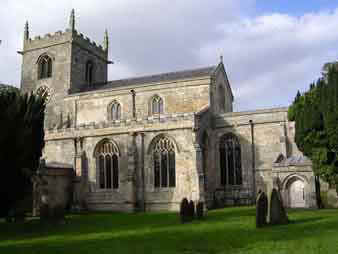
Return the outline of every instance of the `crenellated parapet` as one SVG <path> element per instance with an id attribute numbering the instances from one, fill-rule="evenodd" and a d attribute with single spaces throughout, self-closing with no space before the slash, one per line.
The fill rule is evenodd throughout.
<path id="1" fill-rule="evenodd" d="M 116 133 L 125 133 L 141 131 L 167 130 L 174 129 L 189 129 L 193 130 L 195 127 L 195 123 L 196 113 L 181 113 L 179 114 L 172 114 L 157 116 L 150 116 L 146 118 L 128 119 L 112 121 L 103 121 L 97 123 L 93 122 L 86 124 L 79 125 L 75 127 L 63 128 L 57 128 L 45 130 L 46 140 L 53 139 L 59 139 L 70 138 L 77 135 L 94 135 L 102 135 Z"/>
<path id="2" fill-rule="evenodd" d="M 107 58 L 107 52 L 102 45 L 98 44 L 94 41 L 90 39 L 91 38 L 85 36 L 81 33 L 79 33 L 75 30 L 73 34 L 72 41 L 72 42 L 76 44 L 82 48 L 90 51 L 103 58 Z"/>
<path id="3" fill-rule="evenodd" d="M 55 45 L 64 43 L 71 42 L 72 38 L 72 33 L 69 31 L 58 31 L 53 34 L 49 33 L 48 33 L 43 36 L 36 36 L 32 39 L 33 38 L 26 38 L 24 42 L 24 51 L 27 51 L 41 48 L 46 47 L 54 46 Z"/>
<path id="4" fill-rule="evenodd" d="M 38 35 L 33 38 L 30 37 L 28 22 L 26 22 L 24 30 L 24 47 L 23 52 L 37 49 L 46 48 L 62 44 L 69 43 L 73 43 L 77 45 L 83 49 L 88 51 L 106 60 L 108 56 L 108 34 L 105 30 L 103 45 L 99 45 L 99 44 L 80 33 L 75 29 L 75 14 L 73 9 L 71 13 L 68 29 L 67 27 L 64 31 L 58 31 L 52 34 L 48 33 L 42 36 Z"/>

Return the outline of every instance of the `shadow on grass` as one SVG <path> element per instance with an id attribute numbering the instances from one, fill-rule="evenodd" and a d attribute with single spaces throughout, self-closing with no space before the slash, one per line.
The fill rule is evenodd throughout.
<path id="1" fill-rule="evenodd" d="M 32 234 L 16 237 L 18 242 L 11 241 L 2 245 L 0 240 L 0 253 L 45 253 L 72 253 L 182 253 L 217 253 L 221 251 L 228 253 L 255 245 L 263 245 L 269 242 L 284 243 L 303 240 L 317 235 L 324 238 L 328 235 L 330 230 L 336 230 L 338 226 L 338 220 L 333 217 L 314 216 L 314 213 L 305 213 L 304 219 L 302 216 L 288 225 L 269 227 L 255 229 L 254 218 L 255 213 L 254 208 L 228 209 L 210 212 L 207 219 L 184 225 L 179 224 L 178 215 L 173 213 L 127 214 L 100 214 L 77 216 L 73 216 L 67 225 L 54 227 L 48 225 L 32 224 L 38 232 L 43 226 L 46 234 L 34 232 L 35 238 Z M 17 234 L 25 231 L 16 231 Z"/>

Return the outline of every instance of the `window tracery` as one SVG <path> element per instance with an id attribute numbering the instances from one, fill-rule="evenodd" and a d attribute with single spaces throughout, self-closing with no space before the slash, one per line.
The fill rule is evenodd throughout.
<path id="1" fill-rule="evenodd" d="M 237 138 L 234 134 L 230 133 L 222 136 L 220 142 L 219 150 L 220 154 L 220 159 L 221 181 L 221 185 L 225 186 L 226 185 L 242 185 L 242 176 L 241 153 L 241 148 Z"/>
<path id="2" fill-rule="evenodd" d="M 176 187 L 176 181 L 175 149 L 173 142 L 166 137 L 161 137 L 156 143 L 153 149 L 154 176 L 154 184 L 155 188 Z"/>
<path id="3" fill-rule="evenodd" d="M 121 120 L 121 106 L 119 102 L 115 101 L 113 101 L 110 105 L 108 109 L 108 115 L 109 113 L 108 119 L 113 121 L 117 120 Z"/>
<path id="4" fill-rule="evenodd" d="M 98 161 L 97 166 L 98 166 L 97 171 L 99 175 L 98 179 L 99 181 L 99 187 L 102 189 L 118 189 L 119 185 L 119 151 L 115 144 L 107 140 L 99 146 L 96 151 L 96 157 Z"/>
<path id="5" fill-rule="evenodd" d="M 40 57 L 38 64 L 38 79 L 41 79 L 48 78 L 52 76 L 52 59 L 47 55 L 43 55 L 45 56 Z"/>
<path id="6" fill-rule="evenodd" d="M 155 96 L 151 99 L 150 108 L 151 106 L 150 110 L 151 114 L 162 114 L 163 112 L 163 99 L 160 97 L 156 95 L 157 96 Z"/>

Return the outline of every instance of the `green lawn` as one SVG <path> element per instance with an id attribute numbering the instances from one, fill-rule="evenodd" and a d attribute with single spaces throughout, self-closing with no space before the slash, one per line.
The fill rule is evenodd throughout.
<path id="1" fill-rule="evenodd" d="M 83 215 L 75 215 L 67 216 L 67 225 L 45 225 L 36 220 L 32 220 L 22 224 L 8 224 L 0 221 L 0 254 L 10 254 L 21 253 L 25 254 L 36 253 L 46 254 L 53 253 L 76 254 L 89 253 L 93 254 L 110 253 L 131 253 L 135 254 L 144 253 L 187 253 L 249 253 L 266 254 L 271 253 L 276 254 L 283 253 L 287 254 L 338 253 L 338 210 L 305 210 L 289 211 L 289 217 L 292 221 L 290 225 L 275 226 L 259 229 L 255 229 L 255 207 L 241 207 L 210 211 L 206 219 L 202 221 L 196 221 L 190 224 L 180 225 L 178 215 L 174 213 L 123 214 L 119 213 L 95 213 Z"/>

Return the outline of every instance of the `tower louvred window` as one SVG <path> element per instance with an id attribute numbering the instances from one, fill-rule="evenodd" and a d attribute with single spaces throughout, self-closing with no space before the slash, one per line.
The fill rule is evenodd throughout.
<path id="1" fill-rule="evenodd" d="M 93 62 L 89 60 L 88 62 L 87 60 L 85 74 L 85 79 L 86 81 L 89 85 L 93 83 L 94 75 L 94 66 Z"/>
<path id="2" fill-rule="evenodd" d="M 44 55 L 39 59 L 38 66 L 38 78 L 41 79 L 48 78 L 52 76 L 52 60 L 48 55 Z"/>

